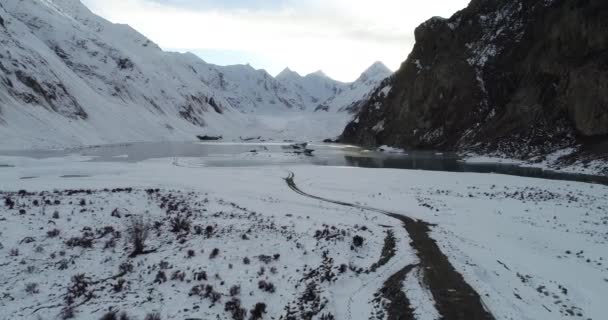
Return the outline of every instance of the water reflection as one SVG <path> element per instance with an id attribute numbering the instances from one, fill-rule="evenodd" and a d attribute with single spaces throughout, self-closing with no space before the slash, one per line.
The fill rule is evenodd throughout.
<path id="1" fill-rule="evenodd" d="M 518 165 L 497 163 L 467 163 L 451 156 L 446 157 L 444 156 L 430 157 L 425 155 L 421 156 L 414 152 L 410 152 L 407 156 L 399 157 L 382 157 L 364 158 L 353 156 L 345 156 L 346 166 L 373 168 L 388 168 L 418 170 L 458 172 L 491 173 L 556 180 L 587 182 L 603 184 L 608 185 L 608 177 L 569 173 L 554 171 L 544 170 L 540 168 L 524 167 Z"/>

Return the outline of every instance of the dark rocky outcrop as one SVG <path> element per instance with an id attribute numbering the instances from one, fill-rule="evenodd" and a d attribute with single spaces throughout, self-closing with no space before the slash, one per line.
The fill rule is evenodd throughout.
<path id="1" fill-rule="evenodd" d="M 394 76 L 388 79 L 375 91 L 354 120 L 346 128 L 343 134 L 343 141 L 367 146 L 388 145 L 410 148 L 429 148 L 451 150 L 470 150 L 526 159 L 545 155 L 561 148 L 578 146 L 585 150 L 606 155 L 608 140 L 608 0 L 472 0 L 468 7 L 448 19 L 432 18 L 415 30 L 416 44 L 411 54 Z"/>

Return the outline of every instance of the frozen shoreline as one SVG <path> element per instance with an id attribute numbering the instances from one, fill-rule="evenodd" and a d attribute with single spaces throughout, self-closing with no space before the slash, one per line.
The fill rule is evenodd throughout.
<path id="1" fill-rule="evenodd" d="M 545 160 L 538 162 L 527 160 L 521 160 L 505 157 L 479 155 L 466 153 L 460 154 L 463 162 L 470 163 L 493 163 L 517 165 L 524 167 L 537 168 L 550 171 L 577 174 L 604 176 L 608 176 L 608 161 L 594 160 L 584 163 L 580 160 L 568 165 L 565 165 L 558 162 L 560 158 L 573 152 L 573 150 L 567 149 L 547 156 Z"/>

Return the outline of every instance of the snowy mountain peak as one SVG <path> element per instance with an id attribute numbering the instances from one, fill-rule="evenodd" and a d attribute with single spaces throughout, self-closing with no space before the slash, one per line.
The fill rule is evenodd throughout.
<path id="1" fill-rule="evenodd" d="M 383 79 L 392 74 L 392 71 L 381 62 L 379 61 L 378 61 L 373 64 L 365 71 L 362 73 L 359 79 L 374 79 L 379 78 L 379 77 Z"/>
<path id="2" fill-rule="evenodd" d="M 301 77 L 297 72 L 293 71 L 288 67 L 287 67 L 277 75 L 276 78 L 278 80 L 293 78 L 301 78 Z"/>
<path id="3" fill-rule="evenodd" d="M 365 71 L 361 75 L 355 82 L 344 84 L 338 94 L 330 98 L 316 109 L 319 110 L 330 111 L 328 110 L 339 111 L 354 112 L 358 111 L 361 105 L 377 87 L 381 84 L 383 80 L 390 76 L 393 73 L 381 62 L 375 62 Z"/>
<path id="4" fill-rule="evenodd" d="M 318 70 L 318 71 L 309 74 L 305 77 L 317 77 L 322 78 L 331 79 L 330 77 L 325 74 L 322 70 Z"/>

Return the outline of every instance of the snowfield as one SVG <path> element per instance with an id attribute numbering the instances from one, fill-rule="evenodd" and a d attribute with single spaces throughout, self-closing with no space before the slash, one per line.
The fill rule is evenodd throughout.
<path id="1" fill-rule="evenodd" d="M 98 319 L 111 310 L 122 310 L 139 319 L 156 312 L 164 319 L 235 319 L 252 317 L 264 311 L 262 319 L 386 319 L 395 301 L 385 298 L 396 287 L 409 303 L 416 319 L 438 319 L 441 310 L 418 265 L 423 263 L 401 221 L 377 212 L 308 198 L 290 190 L 284 179 L 293 171 L 295 184 L 306 193 L 347 203 L 389 211 L 433 224 L 430 233 L 456 270 L 479 295 L 483 304 L 495 319 L 602 319 L 606 312 L 605 299 L 608 294 L 608 187 L 599 185 L 484 174 L 303 166 L 277 167 L 223 168 L 174 166 L 174 159 L 158 159 L 135 163 L 87 162 L 88 158 L 73 156 L 38 160 L 28 158 L 0 157 L 0 186 L 2 201 L 0 205 L 0 280 L 2 319 L 56 319 L 72 311 L 76 319 Z M 150 228 L 142 254 L 134 254 L 133 221 L 142 221 Z M 403 280 L 393 284 L 389 280 L 401 273 Z"/>

